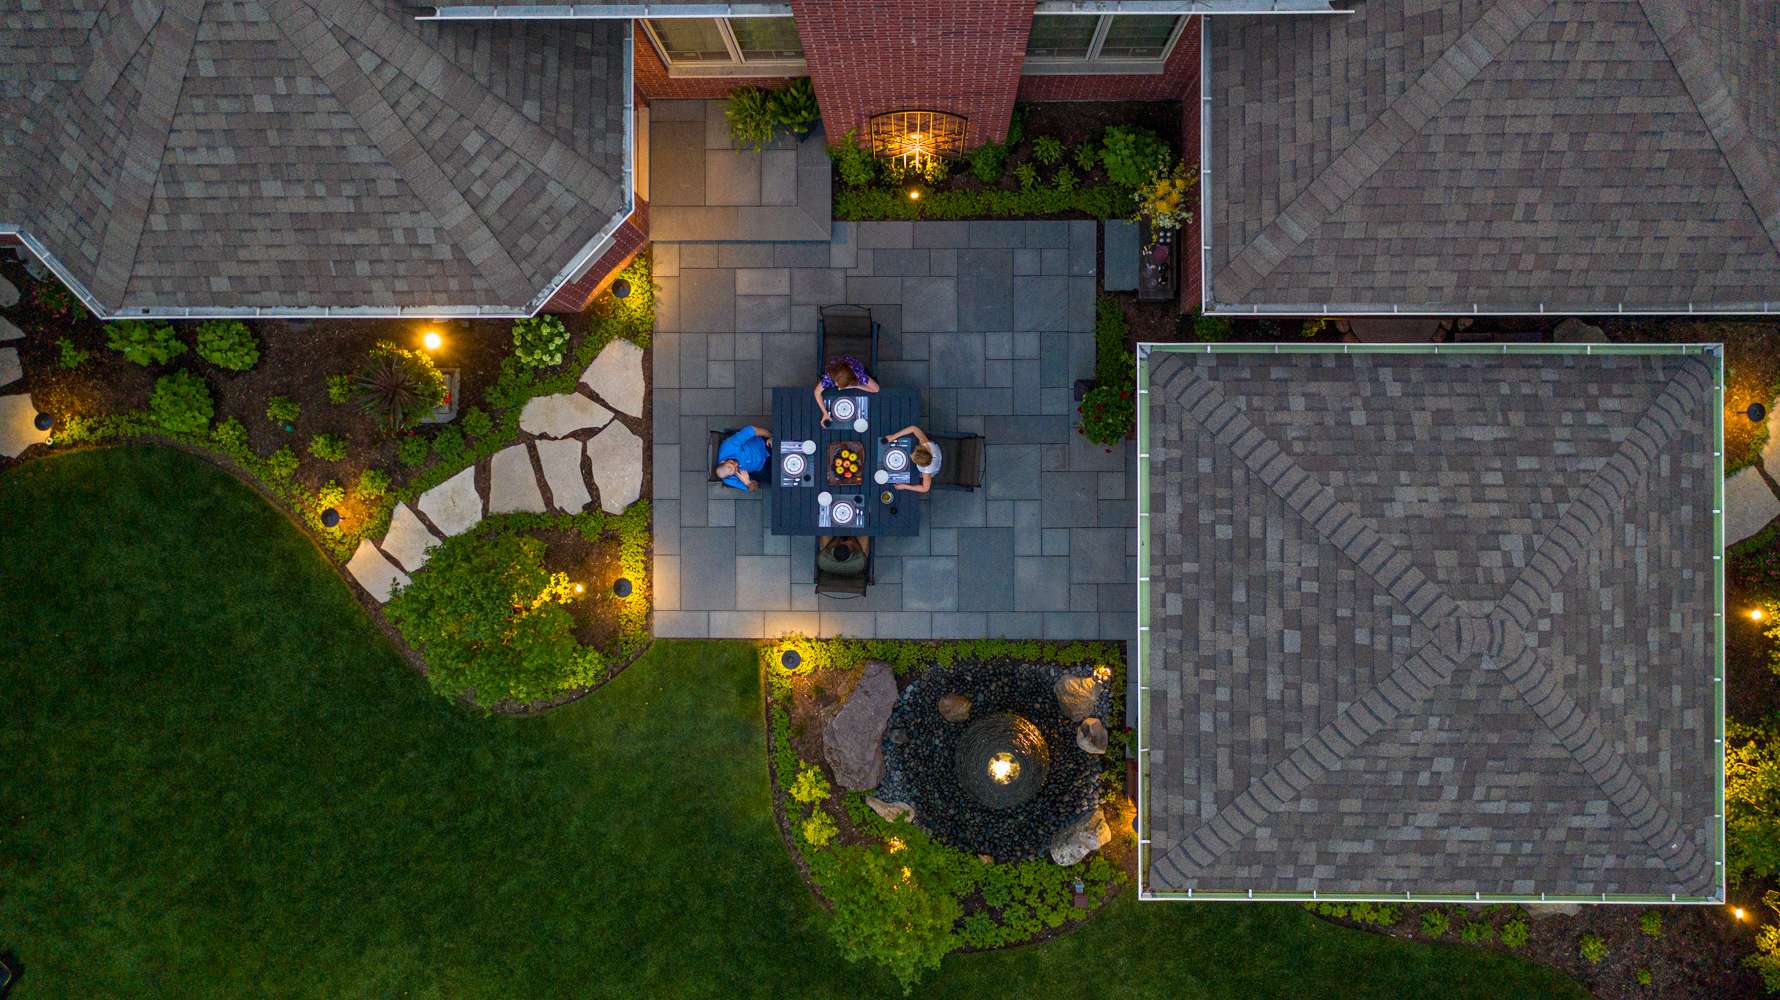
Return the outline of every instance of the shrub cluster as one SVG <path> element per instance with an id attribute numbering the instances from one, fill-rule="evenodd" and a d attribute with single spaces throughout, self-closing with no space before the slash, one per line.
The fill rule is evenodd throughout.
<path id="1" fill-rule="evenodd" d="M 1121 443 L 1132 431 L 1136 421 L 1135 378 L 1135 357 L 1126 345 L 1128 327 L 1121 302 L 1103 295 L 1096 303 L 1096 387 L 1086 394 L 1078 410 L 1082 419 L 1078 432 L 1094 443 L 1110 447 Z"/>
<path id="2" fill-rule="evenodd" d="M 276 424 L 294 423 L 300 415 L 300 404 L 286 396 L 272 396 L 268 401 L 266 412 L 267 419 Z"/>
<path id="3" fill-rule="evenodd" d="M 413 426 L 445 401 L 447 390 L 446 379 L 429 356 L 421 352 L 402 348 L 387 341 L 375 344 L 354 378 L 354 388 L 362 408 L 391 432 Z"/>
<path id="4" fill-rule="evenodd" d="M 1109 185 L 1092 185 L 1063 190 L 1052 187 L 1035 186 L 1025 190 L 950 190 L 934 192 L 914 202 L 898 191 L 878 189 L 842 190 L 834 194 L 834 218 L 846 220 L 947 220 L 986 217 L 1033 217 L 1076 213 L 1095 218 L 1121 218 L 1131 213 L 1131 196 L 1128 190 Z"/>
<path id="5" fill-rule="evenodd" d="M 769 90 L 757 87 L 741 87 L 731 91 L 725 110 L 733 142 L 739 146 L 744 145 L 759 151 L 772 140 L 777 130 L 782 128 L 798 138 L 808 133 L 821 115 L 811 81 L 807 78 L 798 78 L 777 89 Z"/>
<path id="6" fill-rule="evenodd" d="M 119 320 L 107 324 L 107 346 L 122 353 L 127 360 L 140 366 L 163 364 L 185 353 L 187 348 L 177 337 L 171 323 L 141 320 Z"/>
<path id="7" fill-rule="evenodd" d="M 156 379 L 149 402 L 148 412 L 153 422 L 166 431 L 177 434 L 200 434 L 207 431 L 214 414 L 214 407 L 209 388 L 203 378 L 186 371 L 179 371 Z"/>
<path id="8" fill-rule="evenodd" d="M 343 461 L 347 455 L 347 443 L 340 435 L 323 433 L 312 436 L 309 445 L 309 451 L 312 456 L 323 461 Z"/>
<path id="9" fill-rule="evenodd" d="M 256 337 L 244 323 L 231 320 L 209 320 L 199 325 L 196 338 L 197 352 L 201 358 L 224 369 L 242 371 L 251 369 L 259 359 L 259 345 Z"/>
<path id="10" fill-rule="evenodd" d="M 512 330 L 515 357 L 522 363 L 534 369 L 552 367 L 561 364 L 569 339 L 569 334 L 563 321 L 555 315 L 540 315 L 515 321 Z"/>

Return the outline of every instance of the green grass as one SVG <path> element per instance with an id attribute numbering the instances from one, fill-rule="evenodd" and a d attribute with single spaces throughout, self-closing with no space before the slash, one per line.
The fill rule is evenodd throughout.
<path id="1" fill-rule="evenodd" d="M 840 960 L 776 836 L 768 803 L 755 660 L 745 643 L 664 643 L 594 696 L 538 719 L 480 718 L 438 699 L 400 662 L 311 545 L 254 495 L 201 461 L 171 450 L 128 448 L 41 460 L 0 475 L 0 621 L 6 622 L 0 759 L 0 950 L 13 949 L 27 968 L 13 997 L 749 997 L 872 997 L 898 994 L 883 976 Z M 950 959 L 919 995 L 970 998 L 1043 995 L 1069 984 L 1132 997 L 1582 997 L 1575 985 L 1544 969 L 1475 951 L 1398 942 L 1320 924 L 1295 905 L 1143 904 L 1124 898 L 1077 933 L 1033 948 Z"/>

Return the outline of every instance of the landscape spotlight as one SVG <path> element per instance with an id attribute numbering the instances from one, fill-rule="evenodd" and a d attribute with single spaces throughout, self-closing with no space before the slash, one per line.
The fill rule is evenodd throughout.
<path id="1" fill-rule="evenodd" d="M 797 668 L 801 662 L 801 655 L 794 649 L 788 649 L 781 655 L 781 663 L 784 668 L 788 670 L 793 670 Z"/>
<path id="2" fill-rule="evenodd" d="M 328 507 L 321 512 L 320 520 L 324 527 L 332 528 L 339 524 L 341 518 L 339 513 L 334 507 Z"/>
<path id="3" fill-rule="evenodd" d="M 1748 407 L 1746 414 L 1749 420 L 1753 423 L 1759 423 L 1763 421 L 1766 415 L 1766 409 L 1763 403 L 1757 402 L 1752 404 Z"/>
<path id="4" fill-rule="evenodd" d="M 628 578 L 620 577 L 614 583 L 612 588 L 614 595 L 620 598 L 625 598 L 630 596 L 633 591 L 633 584 Z"/>
<path id="5" fill-rule="evenodd" d="M 610 290 L 614 298 L 621 299 L 627 298 L 631 291 L 631 284 L 627 279 L 619 278 L 612 283 Z"/>
<path id="6" fill-rule="evenodd" d="M 42 412 L 36 414 L 33 422 L 36 429 L 40 431 L 49 431 L 53 426 L 54 419 L 52 415 Z"/>
<path id="7" fill-rule="evenodd" d="M 435 330 L 428 330 L 423 334 L 422 343 L 428 351 L 436 351 L 442 346 L 442 336 Z"/>
<path id="8" fill-rule="evenodd" d="M 1753 621 L 1758 622 L 1762 621 L 1764 617 L 1764 613 L 1762 609 L 1758 608 L 1753 608 L 1748 613 L 1749 618 Z"/>

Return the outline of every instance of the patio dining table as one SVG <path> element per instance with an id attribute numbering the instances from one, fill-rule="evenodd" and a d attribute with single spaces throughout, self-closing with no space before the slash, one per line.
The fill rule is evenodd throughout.
<path id="1" fill-rule="evenodd" d="M 919 422 L 920 397 L 913 389 L 885 387 L 873 395 L 845 389 L 826 393 L 831 402 L 844 396 L 864 403 L 865 431 L 856 431 L 853 422 L 836 419 L 826 429 L 820 425 L 821 414 L 809 387 L 781 387 L 773 389 L 771 427 L 773 435 L 771 485 L 768 494 L 771 533 L 782 535 L 910 536 L 918 533 L 922 496 L 875 482 L 878 471 L 883 468 L 887 447 L 880 442 L 885 434 Z M 848 486 L 830 485 L 828 474 L 830 445 L 839 442 L 859 442 L 863 449 L 860 483 Z M 789 475 L 783 461 L 789 453 L 800 452 L 799 442 L 814 442 L 814 453 L 804 453 L 805 474 Z M 836 524 L 830 514 L 835 503 L 855 503 L 863 515 L 850 524 Z M 892 503 L 880 502 L 881 492 L 892 489 Z M 827 507 L 818 500 L 824 492 L 831 496 Z"/>

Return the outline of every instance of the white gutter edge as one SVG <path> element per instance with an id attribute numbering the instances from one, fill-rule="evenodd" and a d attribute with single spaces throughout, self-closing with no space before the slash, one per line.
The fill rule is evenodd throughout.
<path id="1" fill-rule="evenodd" d="M 466 3 L 432 3 L 432 14 L 418 14 L 415 20 L 604 20 L 631 19 L 788 17 L 793 13 L 790 3 L 604 4 L 549 4 L 501 5 Z"/>

